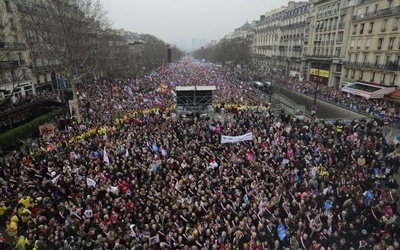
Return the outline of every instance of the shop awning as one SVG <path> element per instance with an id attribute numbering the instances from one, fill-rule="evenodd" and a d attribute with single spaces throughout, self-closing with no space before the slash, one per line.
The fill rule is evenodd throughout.
<path id="1" fill-rule="evenodd" d="M 386 95 L 388 95 L 392 93 L 396 90 L 396 86 L 385 86 L 366 83 L 359 82 L 355 82 L 342 87 L 341 91 L 349 93 L 355 95 L 364 97 L 368 99 L 378 99 L 382 98 Z"/>
<path id="2" fill-rule="evenodd" d="M 387 96 L 388 98 L 399 99 L 400 99 L 400 90 L 397 90 Z"/>

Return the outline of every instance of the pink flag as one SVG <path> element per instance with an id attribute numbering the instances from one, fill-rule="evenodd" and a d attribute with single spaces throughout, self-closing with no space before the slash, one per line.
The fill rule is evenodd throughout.
<path id="1" fill-rule="evenodd" d="M 105 182 L 107 182 L 107 178 L 103 173 L 99 172 L 98 174 L 101 179 Z"/>
<path id="2" fill-rule="evenodd" d="M 253 154 L 249 152 L 247 153 L 246 154 L 246 159 L 251 162 L 254 160 L 254 154 Z"/>

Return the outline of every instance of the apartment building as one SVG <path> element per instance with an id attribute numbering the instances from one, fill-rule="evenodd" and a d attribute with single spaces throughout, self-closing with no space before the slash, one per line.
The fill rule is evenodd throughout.
<path id="1" fill-rule="evenodd" d="M 288 7 L 285 11 L 283 17 L 281 21 L 281 29 L 282 35 L 280 38 L 280 44 L 278 48 L 279 52 L 279 58 L 287 61 L 286 75 L 293 77 L 302 77 L 302 73 L 303 69 L 302 59 L 304 48 L 306 41 L 304 36 L 306 27 L 306 21 L 309 16 L 310 12 L 310 5 L 306 2 L 289 2 Z"/>
<path id="2" fill-rule="evenodd" d="M 308 39 L 308 44 L 304 54 L 305 60 L 304 74 L 307 80 L 331 86 L 340 87 L 343 62 L 346 57 L 347 46 L 349 38 L 348 31 L 350 27 L 355 4 L 353 0 L 317 0 L 312 3 L 311 14 L 308 21 L 308 27 L 305 35 Z"/>
<path id="3" fill-rule="evenodd" d="M 50 45 L 45 41 L 48 39 L 53 39 L 55 35 L 51 35 L 56 31 L 57 23 L 48 26 L 46 31 L 44 31 L 44 25 L 39 26 L 37 29 L 35 23 L 39 23 L 39 19 L 51 24 L 51 20 L 47 19 L 50 14 L 48 2 L 38 2 L 29 0 L 27 1 L 17 1 L 17 7 L 21 16 L 29 17 L 22 20 L 21 21 L 26 42 L 29 48 L 29 52 L 30 64 L 32 72 L 32 79 L 36 92 L 42 92 L 50 89 L 65 88 L 66 86 L 66 82 L 65 77 L 60 74 L 59 60 L 58 60 L 49 52 L 56 47 L 55 43 Z M 60 55 L 64 49 L 59 46 Z M 36 31 L 38 28 L 41 31 Z"/>
<path id="4" fill-rule="evenodd" d="M 254 57 L 254 64 L 270 72 L 275 71 L 285 71 L 286 67 L 286 62 L 278 58 L 279 54 L 280 38 L 282 34 L 281 29 L 281 21 L 284 16 L 286 8 L 288 7 L 284 6 L 277 9 L 275 9 L 260 16 L 260 20 L 256 24 L 254 36 L 253 40 L 254 46 L 253 45 Z"/>
<path id="5" fill-rule="evenodd" d="M 14 1 L 0 1 L 0 101 L 5 98 L 11 97 L 14 102 L 21 98 L 27 94 L 35 93 L 35 89 L 31 80 L 32 76 L 29 61 L 28 51 L 25 40 L 24 34 L 20 25 L 18 11 Z"/>
<path id="6" fill-rule="evenodd" d="M 400 23 L 400 0 L 391 0 L 387 1 L 377 0 L 364 0 L 355 7 L 354 14 L 352 18 L 352 25 L 350 30 L 349 28 L 350 38 L 349 47 L 344 67 L 343 82 L 346 84 L 355 82 L 360 82 L 377 84 L 389 86 L 398 85 L 400 69 L 399 65 L 400 57 L 400 35 L 399 31 Z"/>

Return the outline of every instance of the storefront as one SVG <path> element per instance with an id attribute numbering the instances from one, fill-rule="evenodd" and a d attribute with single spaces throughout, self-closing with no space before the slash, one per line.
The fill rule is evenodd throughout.
<path id="1" fill-rule="evenodd" d="M 309 77 L 310 81 L 324 84 L 328 85 L 329 81 L 330 73 L 329 69 L 329 65 L 327 65 L 325 66 L 320 64 L 319 66 L 313 63 L 312 63 L 311 67 L 309 71 Z"/>

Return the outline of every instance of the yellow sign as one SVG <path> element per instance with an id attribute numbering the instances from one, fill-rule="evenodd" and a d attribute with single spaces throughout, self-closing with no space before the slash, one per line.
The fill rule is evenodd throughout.
<path id="1" fill-rule="evenodd" d="M 318 76 L 318 69 L 312 68 L 310 70 L 310 75 L 314 75 Z"/>
<path id="2" fill-rule="evenodd" d="M 319 76 L 327 78 L 329 78 L 329 71 L 327 70 L 319 70 Z"/>
<path id="3" fill-rule="evenodd" d="M 329 71 L 327 70 L 322 70 L 314 68 L 310 68 L 310 75 L 313 75 L 322 77 L 329 78 Z"/>

